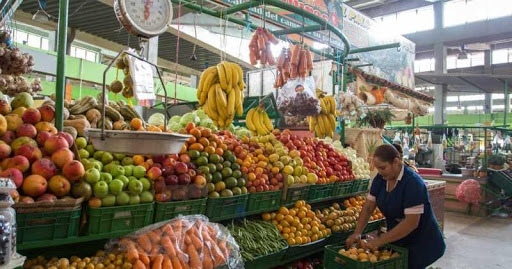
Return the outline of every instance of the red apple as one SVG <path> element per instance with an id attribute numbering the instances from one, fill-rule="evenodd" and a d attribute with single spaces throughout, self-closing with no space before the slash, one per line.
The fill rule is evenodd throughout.
<path id="1" fill-rule="evenodd" d="M 46 131 L 42 131 L 37 134 L 36 139 L 37 142 L 40 147 L 44 147 L 44 144 L 47 139 L 53 135 L 50 132 Z"/>
<path id="2" fill-rule="evenodd" d="M 72 146 L 73 146 L 74 143 L 74 139 L 72 135 L 66 132 L 58 132 L 57 135 L 60 136 L 64 137 L 68 143 L 69 147 L 68 148 Z"/>
<path id="3" fill-rule="evenodd" d="M 23 173 L 27 171 L 30 167 L 30 163 L 28 159 L 26 157 L 19 155 L 17 156 L 11 157 L 7 163 L 6 168 L 15 168 L 19 170 Z"/>
<path id="4" fill-rule="evenodd" d="M 32 166 L 31 172 L 35 175 L 39 175 L 43 177 L 47 180 L 48 180 L 55 175 L 56 175 L 57 171 L 57 167 L 50 159 L 44 158 L 39 160 L 38 160 L 33 163 Z"/>
<path id="5" fill-rule="evenodd" d="M 172 158 L 168 157 L 163 160 L 162 165 L 165 168 L 170 167 L 174 167 L 175 163 L 176 165 L 176 160 Z"/>
<path id="6" fill-rule="evenodd" d="M 35 108 L 29 108 L 25 110 L 22 116 L 22 119 L 24 123 L 26 123 L 34 125 L 40 121 L 41 121 L 41 114 L 39 110 Z"/>
<path id="7" fill-rule="evenodd" d="M 51 155 L 51 160 L 54 162 L 57 167 L 63 169 L 64 165 L 74 160 L 75 155 L 70 149 L 66 148 L 63 148 L 58 150 Z"/>
<path id="8" fill-rule="evenodd" d="M 155 180 L 162 176 L 162 170 L 159 168 L 155 166 L 154 166 L 150 168 L 146 174 L 147 178 L 151 180 Z"/>
<path id="9" fill-rule="evenodd" d="M 41 120 L 47 122 L 52 122 L 55 116 L 55 110 L 53 106 L 48 105 L 44 105 L 38 108 L 38 109 L 41 115 Z"/>
<path id="10" fill-rule="evenodd" d="M 191 181 L 190 175 L 189 175 L 185 173 L 181 174 L 179 174 L 178 177 L 178 181 L 179 185 L 188 185 Z"/>
<path id="11" fill-rule="evenodd" d="M 163 162 L 165 158 L 165 156 L 163 155 L 156 155 L 152 156 L 152 159 L 155 164 L 157 163 L 161 163 L 159 164 L 163 163 Z"/>
<path id="12" fill-rule="evenodd" d="M 42 158 L 42 153 L 40 149 L 30 144 L 25 144 L 20 147 L 15 151 L 15 155 L 20 155 L 25 157 L 28 159 L 30 163 L 34 163 L 37 159 L 38 160 Z"/>
<path id="13" fill-rule="evenodd" d="M 64 148 L 69 148 L 69 144 L 67 140 L 64 136 L 58 135 L 53 135 L 49 137 L 48 137 L 44 144 L 44 148 L 45 150 L 48 154 L 52 154 L 58 150 Z"/>
<path id="14" fill-rule="evenodd" d="M 178 176 L 174 175 L 170 175 L 166 177 L 165 178 L 165 183 L 168 185 L 178 185 L 179 183 Z"/>
<path id="15" fill-rule="evenodd" d="M 2 141 L 0 144 L 0 159 L 2 159 L 2 160 L 9 157 L 11 155 L 12 151 L 11 147 L 6 143 Z"/>
<path id="16" fill-rule="evenodd" d="M 19 187 L 22 185 L 23 181 L 23 174 L 19 169 L 13 168 L 9 168 L 5 170 L 4 169 L 1 173 L 0 171 L 0 177 L 9 178 L 11 178 L 17 187 Z"/>
<path id="17" fill-rule="evenodd" d="M 182 174 L 187 172 L 188 171 L 188 167 L 186 163 L 181 162 L 177 162 L 174 168 L 175 172 L 179 174 Z"/>
<path id="18" fill-rule="evenodd" d="M 24 179 L 22 186 L 23 194 L 32 197 L 38 197 L 45 193 L 47 189 L 47 180 L 43 177 L 42 176 L 33 174 Z"/>
<path id="19" fill-rule="evenodd" d="M 21 196 L 19 202 L 22 203 L 33 203 L 35 202 L 33 198 L 29 196 Z"/>
<path id="20" fill-rule="evenodd" d="M 16 129 L 16 136 L 19 137 L 26 137 L 35 138 L 37 135 L 37 131 L 34 125 L 28 123 L 24 123 Z"/>
<path id="21" fill-rule="evenodd" d="M 8 130 L 0 137 L 0 141 L 1 140 L 7 143 L 8 144 L 12 144 L 10 143 L 16 139 L 16 135 L 15 132 Z"/>
<path id="22" fill-rule="evenodd" d="M 164 191 L 166 187 L 166 182 L 163 180 L 159 180 L 161 179 L 153 181 L 153 188 L 155 192 L 156 193 L 160 193 L 164 192 Z"/>
<path id="23" fill-rule="evenodd" d="M 44 193 L 35 200 L 38 202 L 42 202 L 40 201 L 49 202 L 53 202 L 57 200 L 57 198 L 54 194 L 48 193 Z"/>
<path id="24" fill-rule="evenodd" d="M 74 160 L 70 162 L 69 162 L 64 165 L 62 169 L 62 173 L 66 178 L 72 182 L 80 181 L 82 179 L 85 174 L 85 170 L 83 165 L 80 161 Z"/>

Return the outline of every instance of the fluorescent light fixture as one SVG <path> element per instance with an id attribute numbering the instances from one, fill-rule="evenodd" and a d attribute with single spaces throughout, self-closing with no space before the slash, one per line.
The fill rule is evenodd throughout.
<path id="1" fill-rule="evenodd" d="M 36 11 L 32 17 L 32 20 L 39 22 L 43 22 L 42 23 L 50 21 L 48 15 L 42 10 L 40 9 Z"/>
<path id="2" fill-rule="evenodd" d="M 313 42 L 312 46 L 314 49 L 321 50 L 325 49 L 329 47 L 327 44 L 317 42 Z"/>
<path id="3" fill-rule="evenodd" d="M 460 52 L 457 57 L 458 60 L 464 60 L 468 59 L 468 53 L 464 50 Z"/>

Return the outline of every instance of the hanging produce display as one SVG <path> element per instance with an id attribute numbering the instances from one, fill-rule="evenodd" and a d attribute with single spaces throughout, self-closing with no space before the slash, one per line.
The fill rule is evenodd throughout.
<path id="1" fill-rule="evenodd" d="M 271 49 L 270 44 L 277 45 L 279 41 L 271 32 L 264 28 L 258 28 L 253 35 L 249 44 L 249 56 L 251 65 L 256 65 L 259 61 L 262 66 L 268 65 L 273 66 L 275 65 L 275 59 L 272 53 Z"/>
<path id="2" fill-rule="evenodd" d="M 218 128 L 225 129 L 233 122 L 235 114 L 241 116 L 243 113 L 243 102 L 244 96 L 243 91 L 245 87 L 243 79 L 243 71 L 238 64 L 224 61 L 215 66 L 209 67 L 201 75 L 197 92 L 197 99 L 207 115 L 215 122 Z"/>
<path id="3" fill-rule="evenodd" d="M 359 98 L 350 92 L 351 91 L 345 92 L 341 92 L 341 90 L 338 94 L 338 98 L 340 101 L 340 107 L 339 114 L 345 119 L 354 119 L 358 117 L 365 117 L 365 109 L 364 107 L 365 103 Z"/>
<path id="4" fill-rule="evenodd" d="M 313 116 L 308 116 L 308 122 L 310 131 L 315 133 L 316 137 L 323 138 L 327 136 L 333 138 L 335 133 L 336 125 L 336 102 L 333 96 L 327 96 L 321 89 L 316 89 L 316 94 L 320 101 L 321 109 L 320 114 Z"/>
<path id="5" fill-rule="evenodd" d="M 313 69 L 313 56 L 308 48 L 302 44 L 296 44 L 289 47 L 291 48 L 283 48 L 281 52 L 276 61 L 277 67 L 277 71 L 276 80 L 274 84 L 274 88 L 281 88 L 287 83 L 289 79 L 306 78 L 310 73 Z"/>
<path id="6" fill-rule="evenodd" d="M 274 129 L 274 127 L 267 113 L 262 107 L 258 106 L 249 110 L 246 117 L 246 124 L 248 128 L 252 133 L 254 135 L 267 135 L 271 133 Z"/>

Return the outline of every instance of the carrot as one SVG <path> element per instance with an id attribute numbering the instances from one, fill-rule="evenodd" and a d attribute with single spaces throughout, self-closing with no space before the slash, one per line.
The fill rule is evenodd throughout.
<path id="1" fill-rule="evenodd" d="M 159 254 L 155 256 L 152 262 L 152 264 L 151 269 L 166 269 L 164 268 L 163 267 L 163 262 L 164 256 L 161 254 Z"/>
<path id="2" fill-rule="evenodd" d="M 126 257 L 127 261 L 133 264 L 134 263 L 138 260 L 139 260 L 139 252 L 134 248 L 130 248 L 126 253 Z"/>
<path id="3" fill-rule="evenodd" d="M 161 240 L 161 245 L 164 249 L 166 254 L 170 255 L 171 257 L 177 255 L 176 249 L 174 248 L 174 244 L 169 237 L 163 237 Z"/>
<path id="4" fill-rule="evenodd" d="M 214 267 L 212 257 L 210 252 L 208 246 L 207 246 L 203 248 L 203 264 L 202 262 L 203 267 L 201 268 L 208 269 L 213 269 Z"/>
<path id="5" fill-rule="evenodd" d="M 189 264 L 191 269 L 201 269 L 202 264 L 198 253 L 194 247 L 193 245 L 188 245 L 186 250 L 188 255 L 189 255 Z"/>
<path id="6" fill-rule="evenodd" d="M 172 263 L 171 264 L 171 260 L 166 254 L 163 258 L 162 265 L 162 269 L 170 269 L 181 268 L 179 267 L 174 267 Z"/>
<path id="7" fill-rule="evenodd" d="M 132 269 L 147 269 L 146 265 L 142 262 L 142 261 L 138 260 L 133 264 Z"/>
<path id="8" fill-rule="evenodd" d="M 222 240 L 218 245 L 219 245 L 219 247 L 223 254 L 226 259 L 229 257 L 229 249 L 228 249 L 226 240 Z"/>
<path id="9" fill-rule="evenodd" d="M 209 248 L 210 253 L 213 259 L 214 265 L 216 267 L 223 265 L 226 262 L 227 258 L 223 256 L 222 252 L 219 247 L 215 244 L 208 243 L 207 245 Z"/>
<path id="10" fill-rule="evenodd" d="M 155 245 L 152 249 L 150 253 L 149 252 L 148 256 L 153 257 L 154 257 L 159 254 L 161 253 L 160 248 L 158 245 Z"/>
<path id="11" fill-rule="evenodd" d="M 139 260 L 143 262 L 145 266 L 149 268 L 150 264 L 150 260 L 148 256 L 147 255 L 143 253 L 139 253 Z"/>
<path id="12" fill-rule="evenodd" d="M 162 227 L 162 234 L 160 236 L 164 237 L 165 236 L 170 236 L 168 235 L 173 234 L 173 227 L 168 223 L 166 224 Z"/>
<path id="13" fill-rule="evenodd" d="M 152 231 L 149 231 L 147 234 L 151 241 L 153 245 L 158 244 L 160 241 L 161 235 L 160 237 L 161 233 L 161 230 L 158 234 L 156 230 Z"/>
<path id="14" fill-rule="evenodd" d="M 151 251 L 152 247 L 151 241 L 149 237 L 147 235 L 143 234 L 138 237 L 137 240 L 138 245 L 142 247 L 145 251 L 145 253 L 149 253 Z"/>

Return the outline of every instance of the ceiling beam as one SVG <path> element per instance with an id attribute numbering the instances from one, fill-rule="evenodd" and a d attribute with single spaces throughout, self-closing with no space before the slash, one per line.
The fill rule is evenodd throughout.
<path id="1" fill-rule="evenodd" d="M 425 6 L 431 5 L 433 3 L 423 0 L 402 0 L 398 1 L 388 1 L 381 5 L 373 7 L 360 9 L 359 10 L 366 15 L 372 18 L 381 16 L 406 10 L 413 9 Z M 368 0 L 364 1 L 359 1 L 355 3 L 368 2 Z M 353 5 L 351 1 L 346 4 Z"/>

